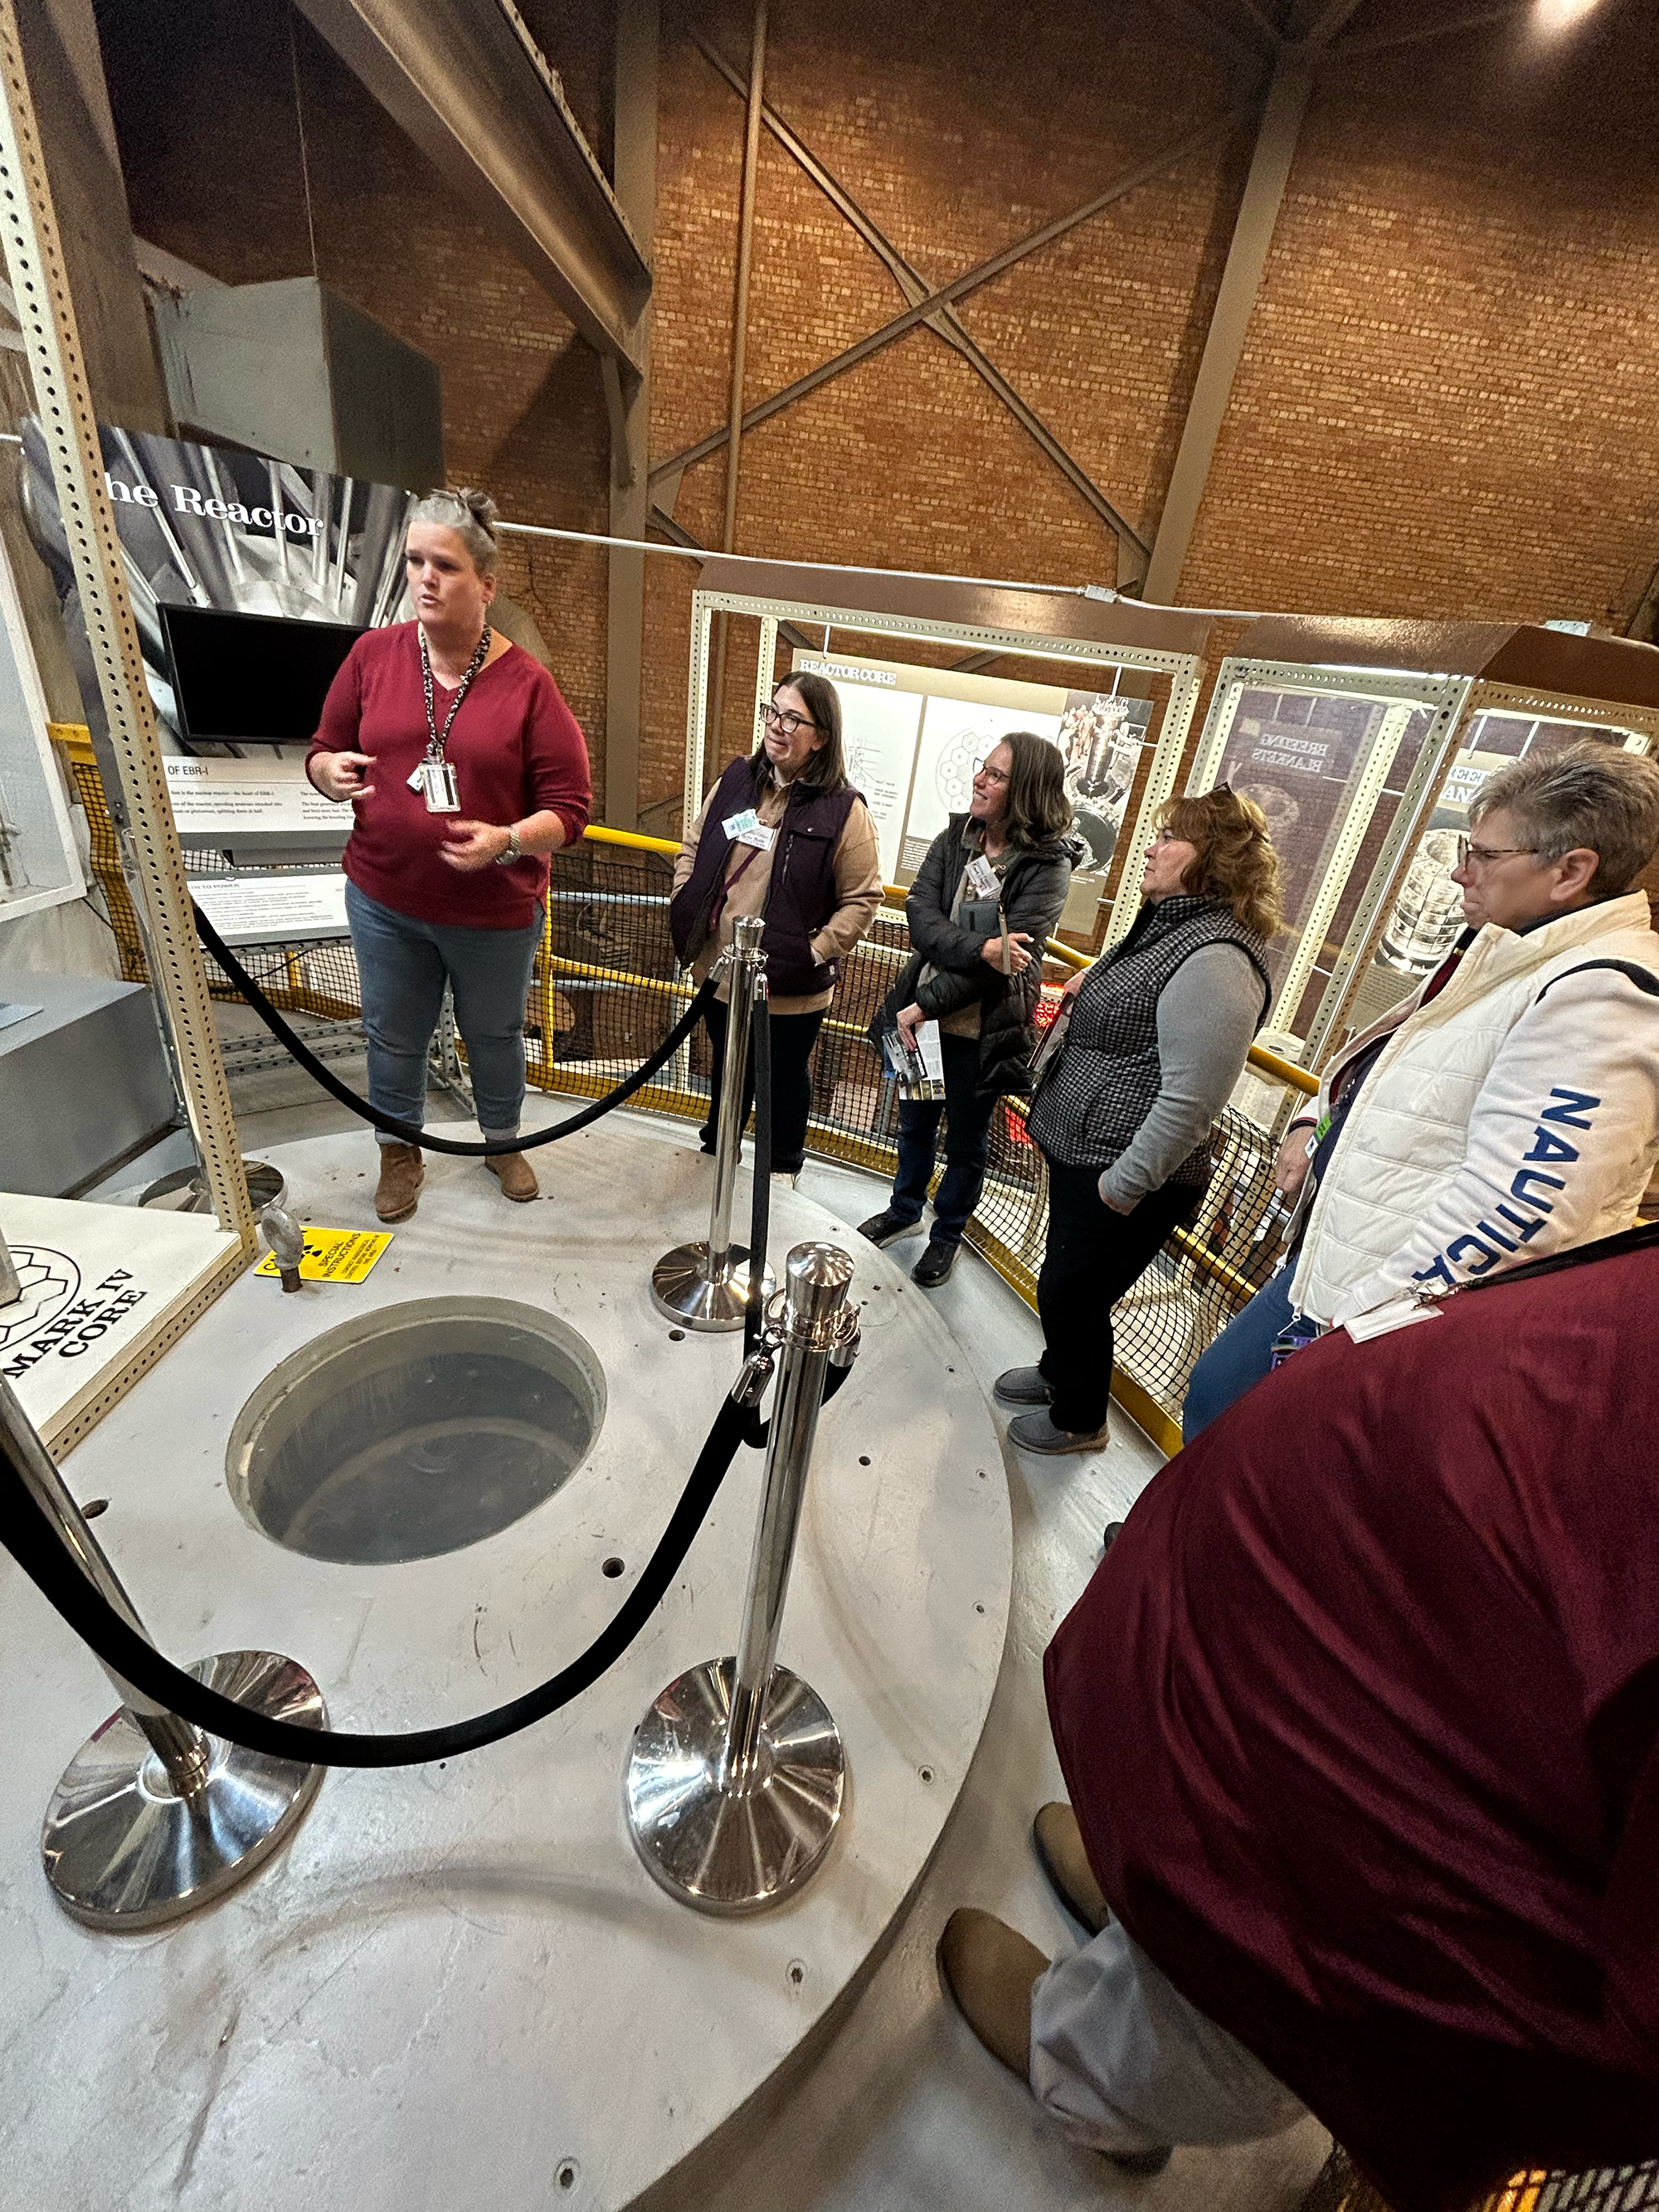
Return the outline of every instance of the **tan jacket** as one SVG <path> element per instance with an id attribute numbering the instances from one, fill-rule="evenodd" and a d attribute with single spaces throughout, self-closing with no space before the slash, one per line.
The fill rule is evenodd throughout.
<path id="1" fill-rule="evenodd" d="M 822 963 L 845 957 L 867 931 L 884 895 L 876 827 L 862 799 L 855 798 L 835 850 L 834 869 L 838 903 L 833 914 L 809 940 L 814 955 Z M 715 929 L 693 964 L 693 976 L 701 984 L 720 953 L 730 948 L 735 919 L 764 914 L 774 853 L 734 843 L 727 862 L 725 879 L 730 887 Z M 674 866 L 673 891 L 678 893 L 691 878 L 698 846 L 714 794 L 711 791 L 681 845 Z M 779 1016 L 817 1012 L 831 1005 L 832 991 L 800 996 L 771 998 L 770 1010 Z M 760 823 L 773 827 L 783 820 L 788 790 L 773 784 L 756 806 Z M 724 980 L 717 994 L 723 1002 L 729 993 Z"/>

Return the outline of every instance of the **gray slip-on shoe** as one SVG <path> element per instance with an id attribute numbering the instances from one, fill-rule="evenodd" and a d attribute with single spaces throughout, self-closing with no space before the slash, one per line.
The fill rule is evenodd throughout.
<path id="1" fill-rule="evenodd" d="M 1056 1427 L 1046 1409 L 1019 1415 L 1009 1423 L 1008 1437 L 1019 1449 L 1036 1454 L 1054 1455 L 1080 1454 L 1101 1449 L 1109 1441 L 1109 1431 L 1104 1426 L 1093 1434 L 1079 1434 Z"/>

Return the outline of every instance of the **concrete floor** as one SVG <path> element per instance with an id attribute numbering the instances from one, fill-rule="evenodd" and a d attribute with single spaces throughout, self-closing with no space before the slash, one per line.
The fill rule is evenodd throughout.
<path id="1" fill-rule="evenodd" d="M 1040 1662 L 1048 1639 L 1097 1564 L 1103 1523 L 1122 1517 L 1163 1462 L 1158 1450 L 1117 1412 L 1107 1450 L 1080 1461 L 1028 1459 L 1004 1447 L 1015 1541 L 1012 1602 L 1004 1661 L 979 1752 L 957 1809 L 891 1949 L 815 2060 L 655 2200 L 678 2212 L 1028 2212 L 1121 2206 L 1142 2212 L 1291 2212 L 1324 2163 L 1330 2138 L 1313 2119 L 1268 2142 L 1230 2151 L 1181 2150 L 1161 2177 L 1131 2180 L 1094 2155 L 1073 2150 L 1048 2125 L 1028 2094 L 982 2051 L 940 1992 L 933 1953 L 941 1925 L 959 1903 L 994 1911 L 1054 1954 L 1079 1939 L 1039 1873 L 1028 1838 L 1032 1814 L 1063 1788 L 1046 1720 Z M 984 1386 L 1005 1366 L 1033 1361 L 1042 1347 L 1036 1316 L 981 1260 L 969 1254 L 934 1300 Z M 237 1078 L 234 1093 L 246 1151 L 346 1127 L 350 1118 L 295 1069 Z M 879 1207 L 882 1187 L 859 1171 L 809 1159 L 802 1191 L 853 1222 Z M 526 1123 L 545 1123 L 569 1109 L 532 1092 Z M 431 1121 L 459 1118 L 460 1110 L 434 1093 Z M 675 1127 L 643 1115 L 629 1119 L 677 1142 Z M 362 1089 L 362 1062 L 337 1062 L 343 1079 Z M 542 1155 L 544 1188 L 556 1180 L 556 1153 Z"/>

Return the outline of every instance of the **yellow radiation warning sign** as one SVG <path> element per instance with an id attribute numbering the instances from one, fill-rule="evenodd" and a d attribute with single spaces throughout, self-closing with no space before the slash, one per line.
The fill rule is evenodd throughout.
<path id="1" fill-rule="evenodd" d="M 391 1232 L 371 1232 L 308 1226 L 304 1229 L 304 1249 L 299 1272 L 302 1280 L 359 1284 L 366 1279 L 392 1239 Z M 274 1255 L 267 1255 L 254 1272 L 260 1276 L 275 1277 L 280 1273 Z"/>

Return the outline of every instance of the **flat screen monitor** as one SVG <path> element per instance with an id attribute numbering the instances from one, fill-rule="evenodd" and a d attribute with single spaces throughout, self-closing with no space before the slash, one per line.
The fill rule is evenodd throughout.
<path id="1" fill-rule="evenodd" d="M 263 616 L 164 603 L 161 609 L 173 665 L 179 732 L 188 741 L 303 743 L 314 735 L 327 690 L 362 629 L 354 625 Z"/>

